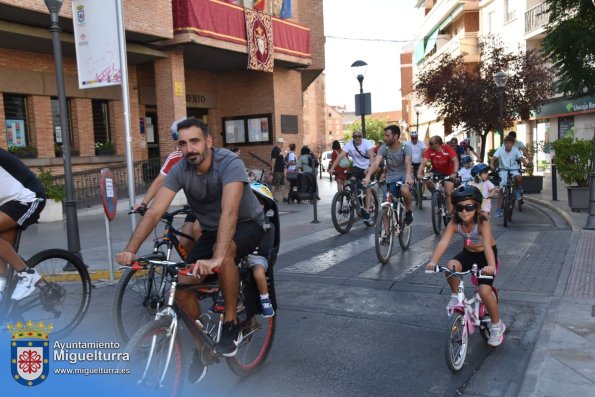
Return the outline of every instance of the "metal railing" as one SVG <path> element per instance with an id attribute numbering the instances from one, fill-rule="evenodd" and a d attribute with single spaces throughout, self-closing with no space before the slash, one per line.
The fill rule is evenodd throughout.
<path id="1" fill-rule="evenodd" d="M 547 9 L 547 3 L 543 2 L 525 12 L 525 33 L 529 33 L 540 28 L 544 26 L 548 23 L 549 17 L 549 13 Z"/>
<path id="2" fill-rule="evenodd" d="M 99 192 L 100 188 L 101 172 L 101 168 L 77 172 L 73 173 L 74 195 L 79 209 L 101 204 L 101 200 Z M 149 186 L 158 174 L 162 163 L 165 159 L 156 158 L 152 159 L 134 162 L 133 166 L 135 182 L 135 193 L 137 194 L 146 192 Z M 113 182 L 119 199 L 128 197 L 128 179 L 126 162 L 109 167 L 113 174 L 114 181 Z M 54 177 L 54 182 L 59 185 L 64 185 L 64 175 Z"/>

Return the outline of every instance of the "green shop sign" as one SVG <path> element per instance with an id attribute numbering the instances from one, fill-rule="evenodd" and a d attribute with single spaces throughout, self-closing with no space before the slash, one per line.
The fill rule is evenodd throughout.
<path id="1" fill-rule="evenodd" d="M 535 115 L 538 117 L 542 117 L 560 115 L 571 113 L 595 111 L 595 97 L 591 96 L 586 96 L 577 98 L 561 100 L 543 105 L 540 111 Z"/>

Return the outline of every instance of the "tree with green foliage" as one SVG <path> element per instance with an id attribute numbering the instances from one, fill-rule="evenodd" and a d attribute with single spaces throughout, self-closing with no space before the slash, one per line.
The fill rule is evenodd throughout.
<path id="1" fill-rule="evenodd" d="M 504 91 L 504 104 L 503 123 L 505 128 L 513 125 L 517 119 L 528 120 L 532 111 L 538 111 L 541 105 L 551 96 L 553 73 L 541 53 L 535 50 L 511 52 L 507 51 L 501 41 L 493 36 L 480 43 L 481 58 L 479 63 L 464 63 L 465 54 L 454 57 L 448 53 L 442 55 L 431 63 L 423 67 L 415 85 L 416 92 L 422 98 L 422 102 L 434 108 L 447 126 L 458 127 L 469 133 L 475 133 L 481 138 L 480 161 L 484 159 L 487 135 L 499 128 L 499 90 L 494 81 L 494 75 L 500 71 L 507 72 L 508 78 Z"/>
<path id="2" fill-rule="evenodd" d="M 366 139 L 376 142 L 384 139 L 384 128 L 389 125 L 387 121 L 383 119 L 378 119 L 367 116 L 365 120 L 366 132 Z M 353 133 L 356 130 L 361 131 L 361 119 L 359 118 L 347 127 L 345 135 L 345 140 L 348 141 L 352 139 Z"/>
<path id="3" fill-rule="evenodd" d="M 556 83 L 556 90 L 570 95 L 595 94 L 595 4 L 590 0 L 545 0 L 549 13 L 549 21 L 546 27 L 546 36 L 542 43 L 543 49 L 551 60 L 557 72 L 558 79 Z"/>

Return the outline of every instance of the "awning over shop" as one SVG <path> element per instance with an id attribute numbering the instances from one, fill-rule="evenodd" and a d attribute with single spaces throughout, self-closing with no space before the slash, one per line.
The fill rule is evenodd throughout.
<path id="1" fill-rule="evenodd" d="M 193 31 L 198 35 L 238 44 L 247 44 L 246 31 L 243 7 L 217 0 L 173 0 L 174 29 L 176 33 L 188 31 Z M 273 46 L 276 53 L 282 53 L 298 57 L 311 58 L 310 41 L 310 29 L 299 24 L 273 17 Z"/>

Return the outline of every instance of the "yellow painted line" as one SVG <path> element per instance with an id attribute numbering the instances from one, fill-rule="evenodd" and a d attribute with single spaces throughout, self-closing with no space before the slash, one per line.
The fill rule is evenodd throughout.
<path id="1" fill-rule="evenodd" d="M 62 282 L 77 281 L 81 279 L 78 273 L 72 272 L 65 272 L 63 273 L 45 274 L 41 277 L 46 281 L 51 282 Z M 98 270 L 96 271 L 89 271 L 91 281 L 105 280 L 110 278 L 110 274 L 109 270 Z M 132 277 L 141 277 L 147 274 L 148 270 L 138 270 Z M 121 277 L 125 269 L 120 270 L 115 270 L 114 275 L 114 279 L 117 280 Z"/>

